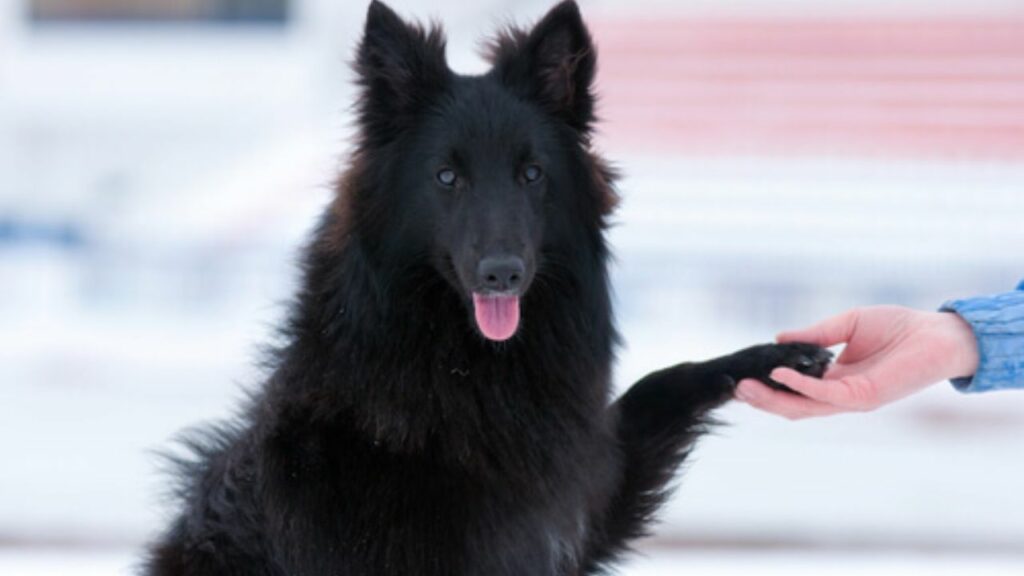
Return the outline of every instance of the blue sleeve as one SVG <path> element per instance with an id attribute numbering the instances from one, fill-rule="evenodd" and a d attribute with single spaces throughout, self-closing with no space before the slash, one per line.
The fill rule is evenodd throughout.
<path id="1" fill-rule="evenodd" d="M 973 376 L 951 380 L 953 384 L 959 391 L 971 393 L 1013 388 L 1024 389 L 1024 280 L 1014 292 L 949 301 L 942 305 L 941 310 L 958 313 L 971 327 L 977 340 L 979 355 L 978 370 Z"/>

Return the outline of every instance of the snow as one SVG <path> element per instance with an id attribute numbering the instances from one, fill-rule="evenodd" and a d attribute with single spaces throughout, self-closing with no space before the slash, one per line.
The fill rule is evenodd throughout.
<path id="1" fill-rule="evenodd" d="M 983 557 L 941 554 L 937 555 L 907 554 L 795 553 L 791 551 L 760 552 L 722 550 L 711 552 L 684 552 L 650 551 L 643 556 L 625 563 L 618 572 L 621 576 L 674 576 L 680 574 L 698 574 L 702 576 L 734 576 L 756 574 L 763 576 L 905 576 L 919 574 L 933 576 L 1016 576 L 1024 571 L 1024 558 L 1019 556 Z M 79 551 L 69 550 L 0 550 L 0 574 L 11 576 L 128 576 L 137 564 L 137 555 L 130 550 Z"/>

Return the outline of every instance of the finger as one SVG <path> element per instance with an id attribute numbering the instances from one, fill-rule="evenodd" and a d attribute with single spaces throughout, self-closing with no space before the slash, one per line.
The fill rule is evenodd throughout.
<path id="1" fill-rule="evenodd" d="M 824 403 L 847 409 L 859 409 L 866 408 L 862 400 L 868 396 L 866 388 L 856 376 L 847 376 L 837 379 L 820 379 L 807 376 L 789 368 L 781 367 L 772 371 L 770 377 L 774 380 L 811 399 Z"/>
<path id="2" fill-rule="evenodd" d="M 863 363 L 844 363 L 840 359 L 828 366 L 824 374 L 820 379 L 823 380 L 839 380 L 856 374 L 865 372 L 867 368 Z"/>
<path id="3" fill-rule="evenodd" d="M 834 414 L 841 412 L 840 408 L 790 393 L 773 389 L 756 380 L 746 379 L 741 381 L 737 387 L 736 396 L 740 400 L 757 408 L 792 420 L 823 416 Z"/>
<path id="4" fill-rule="evenodd" d="M 820 346 L 827 347 L 842 343 L 848 342 L 854 331 L 857 321 L 857 310 L 851 310 L 825 320 L 809 327 L 797 330 L 785 331 L 777 335 L 776 339 L 778 343 L 797 342 L 804 342 L 816 344 Z"/>

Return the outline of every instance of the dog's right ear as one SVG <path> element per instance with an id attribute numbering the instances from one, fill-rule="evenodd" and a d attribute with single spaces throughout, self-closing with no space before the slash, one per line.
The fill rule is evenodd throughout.
<path id="1" fill-rule="evenodd" d="M 525 96 L 539 103 L 550 112 L 561 118 L 582 134 L 588 134 L 594 119 L 594 96 L 592 90 L 596 69 L 596 51 L 590 34 L 574 0 L 563 0 L 549 11 L 528 33 L 514 28 L 505 31 L 489 47 L 489 57 L 494 65 L 494 73 L 508 85 L 523 92 Z"/>
<path id="2" fill-rule="evenodd" d="M 354 67 L 363 90 L 359 106 L 359 114 L 365 137 L 371 141 L 386 141 L 396 135 L 401 126 L 409 125 L 405 118 L 420 111 L 444 88 L 450 74 L 445 57 L 445 37 L 436 26 L 428 29 L 404 22 L 395 12 L 381 2 L 373 0 L 369 6 L 363 38 L 359 46 Z"/>

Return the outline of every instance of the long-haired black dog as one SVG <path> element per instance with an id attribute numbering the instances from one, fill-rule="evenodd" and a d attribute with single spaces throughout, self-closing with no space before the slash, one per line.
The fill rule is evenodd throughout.
<path id="1" fill-rule="evenodd" d="M 145 571 L 152 576 L 341 576 L 388 575 L 566 576 L 598 573 L 640 537 L 663 499 L 674 471 L 708 424 L 707 412 L 730 399 L 739 378 L 763 379 L 779 364 L 820 376 L 829 359 L 828 352 L 810 345 L 762 345 L 706 362 L 682 364 L 651 373 L 611 403 L 610 370 L 616 338 L 609 298 L 604 227 L 616 201 L 611 172 L 588 146 L 594 115 L 595 49 L 575 3 L 559 3 L 529 31 L 508 29 L 491 45 L 492 70 L 481 76 L 460 76 L 448 70 L 442 33 L 406 23 L 386 6 L 372 2 L 355 66 L 361 88 L 358 147 L 304 256 L 303 282 L 285 329 L 286 342 L 273 357 L 269 377 L 239 420 L 193 439 L 196 458 L 185 464 L 180 514 L 150 552 Z"/>

